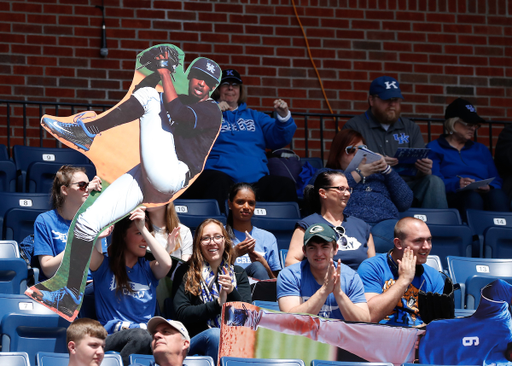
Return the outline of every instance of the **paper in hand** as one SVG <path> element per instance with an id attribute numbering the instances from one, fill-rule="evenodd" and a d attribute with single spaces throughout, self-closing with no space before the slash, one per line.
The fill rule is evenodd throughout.
<path id="1" fill-rule="evenodd" d="M 483 180 L 473 182 L 467 185 L 466 187 L 457 189 L 457 191 L 461 191 L 477 189 L 481 187 L 484 187 L 490 184 L 495 178 L 495 177 L 491 178 L 490 178 Z"/>
<path id="2" fill-rule="evenodd" d="M 382 158 L 382 156 L 366 148 L 359 148 L 357 152 L 347 168 L 344 172 L 345 173 L 349 173 L 353 171 L 358 167 L 362 160 L 366 157 L 366 164 L 369 164 L 378 161 Z"/>

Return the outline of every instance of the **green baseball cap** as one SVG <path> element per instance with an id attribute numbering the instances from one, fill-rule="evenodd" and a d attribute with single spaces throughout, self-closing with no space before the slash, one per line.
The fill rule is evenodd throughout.
<path id="1" fill-rule="evenodd" d="M 305 233 L 304 240 L 304 246 L 306 246 L 310 240 L 314 237 L 318 237 L 327 242 L 337 241 L 337 235 L 334 229 L 328 225 L 321 223 L 317 223 L 319 224 L 314 224 L 308 227 Z"/>

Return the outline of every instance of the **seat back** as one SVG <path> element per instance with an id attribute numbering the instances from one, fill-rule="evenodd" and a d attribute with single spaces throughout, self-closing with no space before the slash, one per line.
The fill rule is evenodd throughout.
<path id="1" fill-rule="evenodd" d="M 34 234 L 34 223 L 39 214 L 46 212 L 48 210 L 41 210 L 18 208 L 13 208 L 5 214 L 3 222 L 3 237 L 7 240 L 13 240 L 17 242 L 21 242 L 26 237 L 31 234 Z"/>
<path id="2" fill-rule="evenodd" d="M 106 353 L 103 360 L 101 364 L 103 366 L 123 366 L 122 356 L 118 353 Z"/>
<path id="3" fill-rule="evenodd" d="M 251 221 L 253 226 L 266 230 L 270 232 L 276 237 L 278 248 L 279 250 L 284 249 L 288 249 L 295 229 L 296 224 L 299 219 L 293 219 L 287 218 L 283 219 L 271 218 L 264 218 L 253 216 Z"/>
<path id="4" fill-rule="evenodd" d="M 297 202 L 262 202 L 258 201 L 255 208 L 254 213 L 254 218 L 262 218 L 285 219 L 297 219 L 297 220 L 301 218 L 300 210 L 299 206 Z"/>
<path id="5" fill-rule="evenodd" d="M 512 258 L 512 228 L 504 227 L 489 227 L 485 232 L 484 237 L 484 241 L 483 256 L 486 258 Z"/>
<path id="6" fill-rule="evenodd" d="M 36 357 L 37 359 L 37 366 L 67 366 L 69 362 L 69 353 L 42 352 L 38 352 Z M 103 366 L 123 366 L 122 359 L 120 355 L 116 353 L 106 353 L 103 360 L 101 364 Z"/>
<path id="7" fill-rule="evenodd" d="M 461 288 L 461 296 L 455 298 L 456 307 L 463 308 L 465 304 L 467 291 L 466 287 L 466 283 L 468 279 L 474 276 L 484 276 L 491 277 L 494 279 L 512 277 L 512 259 L 473 258 L 454 256 L 447 256 L 448 268 L 448 273 L 453 282 L 459 284 Z"/>
<path id="8" fill-rule="evenodd" d="M 11 366 L 30 366 L 29 355 L 25 352 L 0 352 L 0 365 Z"/>
<path id="9" fill-rule="evenodd" d="M 428 225 L 432 224 L 441 225 L 462 225 L 462 221 L 458 210 L 453 208 L 454 209 L 437 209 L 415 208 L 410 208 L 405 211 L 400 213 L 400 218 L 409 217 L 413 217 L 419 219 L 423 221 Z"/>
<path id="10" fill-rule="evenodd" d="M 0 144 L 0 161 L 5 161 L 10 159 L 9 156 L 8 150 L 6 145 L 4 144 Z"/>
<path id="11" fill-rule="evenodd" d="M 464 256 L 471 257 L 472 253 L 472 244 L 473 246 L 471 231 L 467 226 L 461 225 L 428 225 L 432 238 L 432 249 L 430 254 L 439 256 L 440 257 L 443 268 L 447 268 L 446 256 Z"/>
<path id="12" fill-rule="evenodd" d="M 177 199 L 173 201 L 175 209 L 177 213 L 181 223 L 188 227 L 193 231 L 207 218 L 213 218 L 218 220 L 224 224 L 226 224 L 226 218 L 220 211 L 218 203 L 215 199 Z"/>
<path id="13" fill-rule="evenodd" d="M 16 167 L 13 161 L 7 160 L 0 160 L 0 191 L 9 192 L 16 192 L 16 182 L 17 176 Z"/>
<path id="14" fill-rule="evenodd" d="M 0 325 L 5 315 L 13 313 L 26 314 L 32 315 L 47 314 L 53 315 L 54 312 L 23 294 L 8 294 L 0 293 Z"/>
<path id="15" fill-rule="evenodd" d="M 226 356 L 221 358 L 220 362 L 221 366 L 255 366 L 259 365 L 263 366 L 304 366 L 304 362 L 300 359 L 262 359 L 248 358 L 228 357 Z"/>
<path id="16" fill-rule="evenodd" d="M 9 209 L 18 208 L 40 210 L 48 210 L 52 209 L 50 198 L 50 194 L 38 193 L 22 193 L 0 192 L 0 238 L 4 238 L 3 228 L 4 226 L 4 217 Z"/>
<path id="17" fill-rule="evenodd" d="M 67 148 L 56 148 L 34 147 L 18 145 L 13 146 L 13 157 L 18 173 L 18 190 L 26 193 L 26 178 L 29 166 L 33 163 L 38 162 L 60 163 L 62 165 L 66 164 L 71 165 L 90 164 L 89 160 L 86 156 L 75 150 Z"/>
<path id="18" fill-rule="evenodd" d="M 187 356 L 183 362 L 183 366 L 217 366 L 214 363 L 213 358 L 209 356 Z M 130 364 L 134 364 L 137 363 L 146 366 L 150 366 L 154 362 L 154 358 L 152 355 L 130 354 Z"/>
<path id="19" fill-rule="evenodd" d="M 441 272 L 443 272 L 443 266 L 440 258 L 436 255 L 428 255 L 426 264 L 435 269 Z"/>
<path id="20" fill-rule="evenodd" d="M 393 365 L 392 363 L 380 362 L 368 362 L 346 361 L 337 361 L 317 360 L 312 360 L 311 362 L 311 366 L 389 366 Z"/>
<path id="21" fill-rule="evenodd" d="M 0 240 L 0 258 L 20 258 L 19 248 L 17 242 L 12 240 Z"/>
<path id="22" fill-rule="evenodd" d="M 483 275 L 474 275 L 466 280 L 466 300 L 465 304 L 467 309 L 476 309 L 478 306 L 480 301 L 482 289 L 492 282 L 496 280 L 496 277 Z M 499 278 L 511 284 L 512 284 L 512 276 L 508 277 L 501 277 Z"/>
<path id="23" fill-rule="evenodd" d="M 5 294 L 23 294 L 27 287 L 26 283 L 28 275 L 28 269 L 27 264 L 24 259 L 18 258 L 4 258 L 0 260 L 0 293 Z"/>
<path id="24" fill-rule="evenodd" d="M 46 193 L 51 192 L 53 182 L 56 172 L 60 169 L 63 164 L 62 163 L 34 162 L 28 167 L 26 184 L 27 192 L 34 193 Z M 74 164 L 73 167 L 80 167 L 84 168 L 89 179 L 92 180 L 96 174 L 96 170 L 93 164 L 81 163 L 83 164 Z"/>
<path id="25" fill-rule="evenodd" d="M 483 251 L 484 247 L 484 237 L 486 230 L 492 227 L 505 227 L 512 228 L 512 212 L 499 212 L 468 209 L 466 212 L 468 225 L 471 229 L 473 234 L 479 241 L 482 249 L 478 255 L 480 257 L 490 257 L 488 252 L 486 256 Z"/>
<path id="26" fill-rule="evenodd" d="M 66 331 L 70 323 L 68 321 L 56 314 L 39 314 L 37 315 L 12 313 L 4 316 L 0 327 L 2 336 L 2 351 L 7 351 L 11 352 L 24 351 L 28 353 L 31 361 L 36 362 L 36 354 L 43 351 L 48 352 L 67 353 L 66 335 Z"/>

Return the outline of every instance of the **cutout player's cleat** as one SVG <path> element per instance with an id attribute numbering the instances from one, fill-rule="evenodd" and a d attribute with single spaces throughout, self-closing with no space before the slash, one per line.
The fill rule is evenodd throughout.
<path id="1" fill-rule="evenodd" d="M 251 328 L 253 330 L 257 330 L 257 327 L 261 319 L 262 311 L 248 310 L 244 304 L 242 304 L 243 309 L 237 309 L 230 305 L 226 306 L 224 316 L 225 321 L 226 325 L 231 326 L 243 326 Z"/>
<path id="2" fill-rule="evenodd" d="M 56 309 L 68 316 L 73 316 L 74 311 L 69 308 L 77 309 L 75 308 L 80 305 L 81 301 L 82 295 L 76 296 L 71 290 L 65 287 L 55 291 L 46 291 L 35 288 L 29 295 L 36 300 Z"/>
<path id="3" fill-rule="evenodd" d="M 96 134 L 90 133 L 82 121 L 85 112 L 76 117 L 74 123 L 68 123 L 62 122 L 46 117 L 42 119 L 42 124 L 46 126 L 56 137 L 63 138 L 88 152 L 94 140 Z"/>

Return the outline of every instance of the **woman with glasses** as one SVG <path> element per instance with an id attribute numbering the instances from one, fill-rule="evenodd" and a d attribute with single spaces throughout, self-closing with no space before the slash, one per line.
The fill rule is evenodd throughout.
<path id="1" fill-rule="evenodd" d="M 296 129 L 296 125 L 285 101 L 277 98 L 273 103 L 276 119 L 264 113 L 248 108 L 246 103 L 247 95 L 240 73 L 233 69 L 227 69 L 222 72 L 221 84 L 212 94 L 212 98 L 218 102 L 223 115 L 221 130 L 206 162 L 205 169 L 194 183 L 187 191 L 184 196 L 188 198 L 215 198 L 222 210 L 230 188 L 234 183 L 247 182 L 254 185 L 258 194 L 257 199 L 261 201 L 298 201 L 294 182 L 286 177 L 270 175 L 267 165 L 266 149 L 276 150 L 290 144 Z"/>
<path id="2" fill-rule="evenodd" d="M 39 260 L 40 273 L 39 277 L 40 281 L 46 280 L 54 275 L 61 263 L 66 245 L 68 231 L 71 223 L 75 215 L 83 203 L 88 197 L 91 190 L 101 191 L 101 178 L 95 177 L 90 183 L 84 168 L 65 165 L 58 170 L 53 181 L 51 195 L 53 210 L 40 214 L 37 218 L 34 224 L 34 254 Z"/>
<path id="3" fill-rule="evenodd" d="M 447 132 L 426 146 L 431 149 L 431 158 L 433 162 L 432 174 L 439 176 L 445 184 L 449 206 L 459 209 L 462 218 L 466 219 L 466 209 L 472 209 L 509 212 L 509 199 L 502 189 L 502 180 L 499 175 L 490 152 L 486 146 L 472 140 L 481 123 L 485 122 L 476 112 L 475 108 L 469 101 L 459 98 L 446 107 L 444 127 Z M 495 178 L 489 184 L 474 188 L 466 188 L 469 184 L 489 178 Z"/>
<path id="4" fill-rule="evenodd" d="M 214 219 L 207 219 L 201 223 L 195 232 L 192 257 L 188 263 L 188 269 L 173 300 L 176 320 L 182 321 L 191 336 L 189 355 L 205 355 L 213 357 L 215 366 L 217 363 L 220 335 L 221 313 L 222 307 L 226 302 L 239 301 L 251 303 L 251 292 L 247 275 L 242 267 L 232 265 L 233 249 L 232 243 L 222 223 Z"/>

